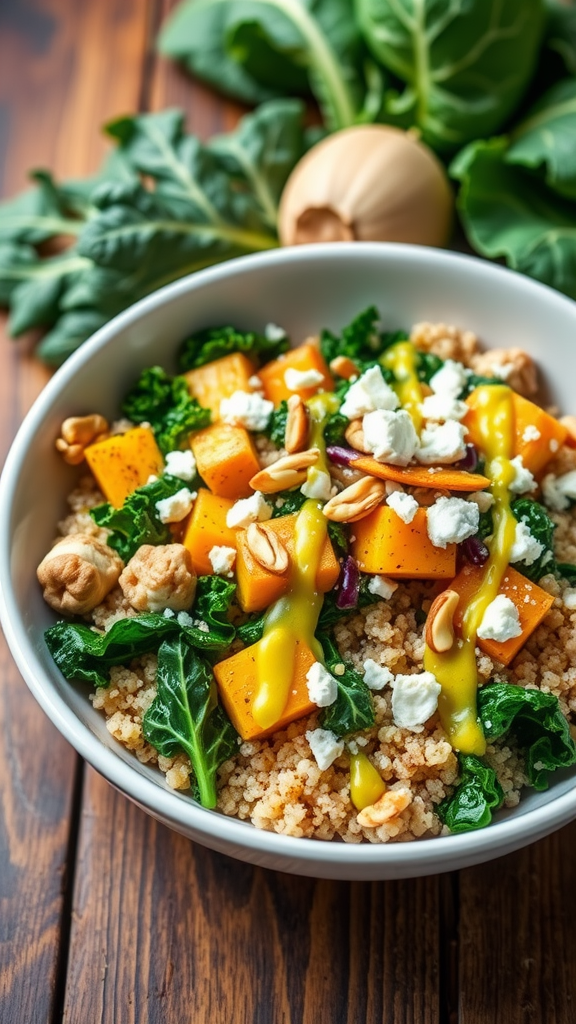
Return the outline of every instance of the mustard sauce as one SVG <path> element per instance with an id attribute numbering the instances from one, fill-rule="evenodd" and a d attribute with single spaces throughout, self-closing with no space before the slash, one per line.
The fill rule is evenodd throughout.
<path id="1" fill-rule="evenodd" d="M 326 447 L 323 434 L 326 417 L 339 411 L 340 402 L 333 393 L 325 392 L 312 397 L 307 403 L 310 420 L 309 448 L 316 448 L 320 451 L 320 455 L 316 463 L 308 469 L 307 478 L 307 483 L 312 486 L 322 473 L 329 476 L 329 468 L 326 453 Z"/>
<path id="2" fill-rule="evenodd" d="M 359 811 L 375 803 L 383 794 L 386 790 L 386 785 L 376 769 L 363 752 L 350 755 L 350 795 L 352 803 Z"/>
<path id="3" fill-rule="evenodd" d="M 427 646 L 425 650 L 424 667 L 435 675 L 442 688 L 439 700 L 439 710 L 442 723 L 454 748 L 464 753 L 483 754 L 487 745 L 477 717 L 476 698 L 478 679 L 475 652 L 477 631 L 488 606 L 496 597 L 509 562 L 509 558 L 515 535 L 516 521 L 510 508 L 510 486 L 515 474 L 511 459 L 514 431 L 514 413 L 511 389 L 503 384 L 478 387 L 478 426 L 486 461 L 486 474 L 491 480 L 490 491 L 495 499 L 492 508 L 494 528 L 492 539 L 488 543 L 490 556 L 485 566 L 481 585 L 465 611 L 462 624 L 462 638 L 456 641 L 451 650 L 442 654 L 435 653 Z"/>
<path id="4" fill-rule="evenodd" d="M 396 378 L 396 382 L 393 386 L 403 408 L 407 409 L 416 430 L 419 434 L 422 426 L 422 416 L 420 408 L 423 398 L 422 388 L 417 371 L 417 352 L 410 341 L 395 343 L 382 357 L 380 361 L 385 368 L 392 370 Z"/>

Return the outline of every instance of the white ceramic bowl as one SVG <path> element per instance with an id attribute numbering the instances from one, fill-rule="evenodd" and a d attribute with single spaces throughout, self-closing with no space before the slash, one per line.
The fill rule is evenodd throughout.
<path id="1" fill-rule="evenodd" d="M 82 756 L 129 798 L 168 826 L 211 848 L 269 868 L 319 877 L 366 879 L 411 877 L 464 867 L 510 852 L 551 832 L 576 816 L 576 772 L 558 773 L 548 793 L 525 792 L 518 809 L 500 813 L 491 827 L 477 832 L 394 845 L 350 845 L 284 837 L 202 808 L 188 796 L 169 790 L 158 770 L 144 766 L 108 735 L 102 716 L 91 708 L 87 686 L 72 686 L 57 671 L 43 642 L 43 631 L 55 619 L 41 598 L 34 571 L 55 534 L 55 524 L 64 512 L 65 498 L 77 474 L 55 454 L 54 439 L 63 417 L 95 410 L 114 418 L 123 394 L 142 368 L 158 362 L 171 369 L 178 345 L 191 331 L 219 322 L 260 329 L 270 321 L 281 324 L 297 341 L 325 326 L 337 330 L 368 304 L 377 304 L 386 328 L 407 327 L 420 320 L 441 321 L 472 329 L 491 347 L 521 346 L 540 362 L 549 391 L 564 411 L 575 411 L 576 347 L 576 305 L 554 291 L 494 265 L 460 255 L 424 248 L 387 244 L 342 244 L 287 249 L 234 261 L 184 279 L 143 300 L 105 326 L 57 372 L 26 417 L 8 457 L 0 485 L 0 614 L 8 642 L 24 679 L 50 719 Z"/>

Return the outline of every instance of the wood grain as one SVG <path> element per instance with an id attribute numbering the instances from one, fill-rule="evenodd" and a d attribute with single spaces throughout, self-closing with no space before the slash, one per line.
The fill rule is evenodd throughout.
<path id="1" fill-rule="evenodd" d="M 75 780 L 80 765 L 73 751 L 50 724 L 25 687 L 2 639 L 0 646 L 0 992 L 0 1020 L 6 1024 L 45 1024 L 59 1014 L 59 978 L 65 964 L 67 932 L 69 857 L 74 847 Z M 47 165 L 66 177 L 93 171 L 105 148 L 97 126 L 111 115 L 136 106 L 141 88 L 143 54 L 146 44 L 147 0 L 109 0 L 105 3 L 78 3 L 74 0 L 46 0 L 41 4 L 11 0 L 0 7 L 0 191 L 7 196 L 25 186 L 28 168 Z M 47 371 L 31 357 L 33 338 L 15 344 L 4 336 L 0 325 L 0 458 L 2 462 L 19 422 L 48 377 Z"/>

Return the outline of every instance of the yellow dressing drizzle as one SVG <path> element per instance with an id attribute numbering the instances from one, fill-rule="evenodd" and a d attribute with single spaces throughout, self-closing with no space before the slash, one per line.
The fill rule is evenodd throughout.
<path id="1" fill-rule="evenodd" d="M 329 474 L 329 468 L 326 455 L 326 448 L 323 434 L 325 421 L 329 415 L 338 412 L 340 402 L 332 392 L 326 392 L 315 396 L 308 400 L 307 405 L 310 417 L 310 432 L 308 448 L 319 448 L 320 454 L 317 462 L 307 470 L 307 483 L 312 486 L 321 474 Z"/>
<path id="2" fill-rule="evenodd" d="M 422 415 L 419 407 L 423 401 L 422 387 L 417 372 L 417 353 L 410 341 L 396 343 L 384 353 L 380 361 L 383 366 L 393 371 L 396 378 L 394 388 L 403 408 L 407 410 L 412 419 L 415 429 L 419 434 L 422 424 Z"/>
<path id="3" fill-rule="evenodd" d="M 516 474 L 510 460 L 514 434 L 514 412 L 510 388 L 504 385 L 490 385 L 478 387 L 478 425 L 486 461 L 486 474 L 491 480 L 490 490 L 494 498 L 492 509 L 494 528 L 493 536 L 489 544 L 490 556 L 485 566 L 481 585 L 465 611 L 462 624 L 462 639 L 457 641 L 449 652 L 439 655 L 426 646 L 423 666 L 435 675 L 442 688 L 439 700 L 439 710 L 442 723 L 453 746 L 463 753 L 484 754 L 486 745 L 482 730 L 477 718 L 476 697 L 478 681 L 475 651 L 477 632 L 487 607 L 496 597 L 509 561 L 510 550 L 514 542 L 516 521 L 510 508 L 510 485 Z"/>
<path id="4" fill-rule="evenodd" d="M 376 802 L 386 790 L 386 785 L 376 769 L 363 752 L 350 755 L 350 795 L 353 805 L 360 811 Z"/>

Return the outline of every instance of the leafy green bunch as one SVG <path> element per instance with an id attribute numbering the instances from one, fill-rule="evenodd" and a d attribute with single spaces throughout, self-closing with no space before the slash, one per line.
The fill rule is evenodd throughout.
<path id="1" fill-rule="evenodd" d="M 235 131 L 204 143 L 183 131 L 183 113 L 173 110 L 118 119 L 104 128 L 117 147 L 96 177 L 80 182 L 57 183 L 49 173 L 40 170 L 31 175 L 36 187 L 0 205 L 0 304 L 10 307 L 9 331 L 14 338 L 35 327 L 47 331 L 37 351 L 44 361 L 56 366 L 109 319 L 145 295 L 186 274 L 232 257 L 277 246 L 276 221 L 279 196 L 289 173 L 304 151 L 303 106 L 298 100 L 276 100 L 243 118 Z"/>

